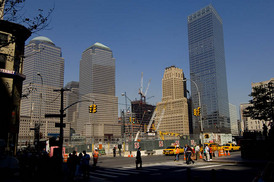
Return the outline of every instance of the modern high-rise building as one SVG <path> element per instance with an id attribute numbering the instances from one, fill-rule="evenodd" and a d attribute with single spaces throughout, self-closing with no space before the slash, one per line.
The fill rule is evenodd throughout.
<path id="1" fill-rule="evenodd" d="M 203 128 L 197 117 L 193 118 L 193 132 L 198 134 L 201 130 L 205 132 L 213 132 L 230 133 L 229 103 L 228 102 L 227 80 L 226 75 L 225 54 L 224 49 L 223 26 L 222 20 L 212 5 L 208 5 L 208 6 L 188 16 L 188 33 L 189 55 L 190 70 L 191 88 L 193 103 L 193 108 L 197 108 L 199 105 L 199 101 L 198 92 L 200 92 L 200 96 L 202 124 Z M 195 83 L 197 84 L 198 88 L 196 88 Z"/>
<path id="2" fill-rule="evenodd" d="M 21 116 L 20 123 L 19 140 L 23 145 L 27 142 L 32 142 L 32 138 L 34 135 L 34 131 L 29 128 L 34 128 L 35 124 L 41 123 L 40 130 L 43 139 L 51 135 L 57 135 L 59 132 L 59 128 L 55 128 L 55 123 L 60 122 L 60 118 L 45 118 L 45 114 L 59 114 L 61 102 L 60 93 L 53 90 L 62 88 L 64 83 L 64 58 L 62 58 L 61 48 L 56 46 L 49 38 L 40 36 L 31 40 L 28 45 L 25 46 L 25 59 L 23 65 L 23 72 L 26 76 L 26 79 L 23 83 L 23 97 L 21 101 Z M 68 127 L 64 129 L 64 137 L 68 138 Z M 22 126 L 28 126 L 26 128 Z M 65 117 L 64 121 L 66 121 Z M 31 123 L 24 123 L 29 122 Z"/>
<path id="3" fill-rule="evenodd" d="M 78 110 L 77 103 L 79 100 L 79 82 L 74 81 L 70 81 L 72 82 L 67 83 L 65 87 L 66 88 L 71 90 L 69 92 L 65 92 L 66 96 L 66 107 L 69 107 L 66 112 L 66 118 L 68 123 L 70 123 L 71 133 L 75 133 L 77 126 Z"/>
<path id="4" fill-rule="evenodd" d="M 166 68 L 163 76 L 162 83 L 162 101 L 157 104 L 157 111 L 158 113 L 155 120 L 155 127 L 159 126 L 158 130 L 164 132 L 168 132 L 177 133 L 181 135 L 189 135 L 189 123 L 188 108 L 188 104 L 186 96 L 185 82 L 183 82 L 184 78 L 183 70 L 174 66 Z"/>
<path id="5" fill-rule="evenodd" d="M 91 102 L 83 102 L 79 103 L 79 117 L 77 123 L 77 128 L 76 133 L 80 134 L 86 137 L 88 141 L 103 141 L 121 137 L 121 125 L 118 125 L 118 99 L 115 95 L 115 60 L 113 57 L 112 50 L 108 47 L 100 43 L 96 43 L 85 50 L 82 54 L 82 58 L 80 62 L 79 90 L 79 100 L 88 100 Z M 97 113 L 89 113 L 89 105 L 96 104 L 97 106 Z"/>
<path id="6" fill-rule="evenodd" d="M 238 114 L 236 105 L 234 105 L 230 103 L 229 104 L 230 116 L 231 128 L 231 132 L 232 136 L 237 136 L 239 135 L 238 124 Z"/>

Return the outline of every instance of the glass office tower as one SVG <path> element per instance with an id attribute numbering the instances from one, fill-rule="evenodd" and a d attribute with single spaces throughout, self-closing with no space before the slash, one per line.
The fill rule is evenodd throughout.
<path id="1" fill-rule="evenodd" d="M 225 59 L 223 32 L 223 27 L 222 20 L 212 5 L 210 5 L 188 16 L 188 31 L 189 53 L 190 73 L 191 85 L 191 89 L 193 101 L 193 108 L 197 108 L 199 105 L 199 99 L 197 91 L 200 92 L 201 104 L 201 109 L 202 125 L 199 121 L 198 117 L 194 116 L 193 121 L 193 133 L 199 133 L 203 128 L 203 132 L 213 132 L 230 133 L 230 127 L 229 110 L 227 86 Z M 198 91 L 195 85 L 194 82 L 198 85 Z"/>

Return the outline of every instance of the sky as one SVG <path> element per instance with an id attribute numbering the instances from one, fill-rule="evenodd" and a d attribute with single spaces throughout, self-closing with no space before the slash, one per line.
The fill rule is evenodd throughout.
<path id="1" fill-rule="evenodd" d="M 265 81 L 273 77 L 274 59 L 274 0 L 268 0 L 144 0 L 39 0 L 27 0 L 24 9 L 24 15 L 36 14 L 38 8 L 43 9 L 45 13 L 50 8 L 55 7 L 50 19 L 50 24 L 46 29 L 34 34 L 27 40 L 26 44 L 36 36 L 45 36 L 52 40 L 56 45 L 62 49 L 62 56 L 65 60 L 65 67 L 64 84 L 73 81 L 79 81 L 79 66 L 82 52 L 95 43 L 99 42 L 109 47 L 113 52 L 113 56 L 116 60 L 116 94 L 118 98 L 119 110 L 125 108 L 125 98 L 120 94 L 125 92 L 130 100 L 139 99 L 138 91 L 140 87 L 141 75 L 143 71 L 143 86 L 145 91 L 150 78 L 151 82 L 147 93 L 148 103 L 155 104 L 161 100 L 162 94 L 162 79 L 165 68 L 173 65 L 184 70 L 185 78 L 189 78 L 188 34 L 187 29 L 187 16 L 203 8 L 211 3 L 219 14 L 223 21 L 225 54 L 228 90 L 229 102 L 239 107 L 240 103 L 246 103 L 252 98 L 248 96 L 251 92 L 251 83 Z M 190 86 L 188 82 L 188 90 Z"/>

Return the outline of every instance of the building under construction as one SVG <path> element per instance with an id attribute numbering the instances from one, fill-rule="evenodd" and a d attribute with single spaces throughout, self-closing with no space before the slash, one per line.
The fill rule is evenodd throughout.
<path id="1" fill-rule="evenodd" d="M 143 126 L 143 130 L 144 128 L 144 126 L 148 125 L 148 124 L 150 120 L 152 115 L 155 108 L 155 106 L 148 104 L 142 100 L 136 100 L 138 101 L 133 101 L 131 102 L 132 112 L 132 114 L 133 112 L 135 117 L 133 122 L 140 124 Z"/>

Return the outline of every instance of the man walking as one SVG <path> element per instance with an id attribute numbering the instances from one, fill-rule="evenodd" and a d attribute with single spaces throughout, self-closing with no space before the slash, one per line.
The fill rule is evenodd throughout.
<path id="1" fill-rule="evenodd" d="M 136 160 L 136 169 L 140 169 L 138 168 L 138 164 L 140 164 L 140 168 L 142 168 L 142 163 L 141 154 L 140 149 L 141 151 L 141 147 L 139 147 L 137 151 Z"/>
<path id="2" fill-rule="evenodd" d="M 176 152 L 176 156 L 175 161 L 179 161 L 179 154 L 180 154 L 179 150 L 179 146 L 177 146 L 176 149 L 175 154 Z"/>
<path id="3" fill-rule="evenodd" d="M 199 145 L 195 145 L 195 149 L 196 159 L 194 160 L 198 160 L 198 159 L 200 156 L 200 149 Z"/>
<path id="4" fill-rule="evenodd" d="M 93 165 L 95 169 L 97 163 L 99 154 L 97 150 L 98 150 L 96 147 L 93 153 Z"/>
<path id="5" fill-rule="evenodd" d="M 89 167 L 90 155 L 86 153 L 85 149 L 83 152 L 84 155 L 82 159 L 82 164 L 83 174 L 84 178 L 89 177 Z"/>

